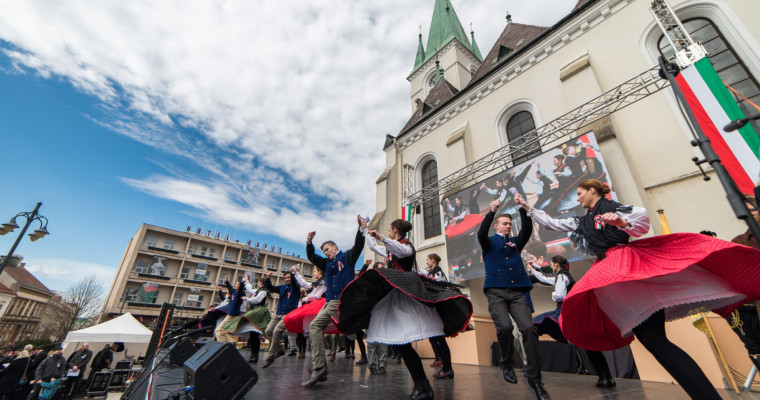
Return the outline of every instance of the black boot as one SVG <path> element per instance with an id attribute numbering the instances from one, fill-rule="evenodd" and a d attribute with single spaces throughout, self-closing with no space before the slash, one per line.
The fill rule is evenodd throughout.
<path id="1" fill-rule="evenodd" d="M 434 399 L 434 393 L 432 388 L 428 380 L 416 382 L 412 392 L 406 400 L 430 400 Z"/>
<path id="2" fill-rule="evenodd" d="M 533 379 L 529 378 L 528 381 L 529 385 L 533 390 L 538 400 L 550 400 L 550 396 L 544 387 L 540 379 Z"/>
<path id="3" fill-rule="evenodd" d="M 516 384 L 517 382 L 517 378 L 514 369 L 515 368 L 502 366 L 503 379 L 509 383 Z"/>

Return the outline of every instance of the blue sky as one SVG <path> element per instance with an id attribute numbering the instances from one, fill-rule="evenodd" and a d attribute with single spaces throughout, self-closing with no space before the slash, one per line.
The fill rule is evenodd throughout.
<path id="1" fill-rule="evenodd" d="M 303 238 L 308 230 L 318 230 L 317 239 L 336 239 L 343 247 L 350 246 L 357 212 L 370 217 L 375 211 L 375 180 L 385 166 L 382 146 L 386 132 L 395 135 L 411 114 L 409 83 L 405 79 L 413 64 L 420 24 L 426 39 L 434 1 L 348 2 L 285 4 L 273 2 L 93 2 L 73 1 L 5 2 L 0 11 L 0 142 L 2 146 L 4 196 L 0 196 L 0 219 L 3 223 L 20 211 L 31 211 L 38 201 L 44 202 L 40 212 L 49 219 L 50 236 L 33 243 L 25 238 L 15 252 L 24 256 L 28 266 L 49 288 L 62 291 L 86 273 L 98 273 L 108 288 L 127 244 L 142 222 L 178 229 L 190 225 L 237 233 L 238 240 L 253 239 L 303 255 Z M 471 21 L 481 50 L 485 55 L 504 27 L 507 8 L 516 22 L 549 26 L 570 11 L 576 0 L 544 1 L 453 1 L 454 6 L 467 31 Z M 0 253 L 7 253 L 18 231 L 0 237 Z"/>

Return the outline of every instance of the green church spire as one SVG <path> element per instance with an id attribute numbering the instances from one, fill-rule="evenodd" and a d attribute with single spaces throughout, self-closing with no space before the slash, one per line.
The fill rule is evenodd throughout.
<path id="1" fill-rule="evenodd" d="M 482 63 L 483 59 L 477 44 L 475 40 L 474 34 L 474 30 L 472 30 L 472 25 L 471 28 L 471 44 L 473 53 Z"/>
<path id="2" fill-rule="evenodd" d="M 435 56 L 435 54 L 451 41 L 456 39 L 469 50 L 476 54 L 472 46 L 450 1 L 451 0 L 436 0 L 435 3 L 427 43 L 425 49 L 423 61 L 418 63 L 416 58 L 413 73 L 423 64 Z M 421 45 L 421 41 L 418 47 L 417 58 L 419 58 Z"/>
<path id="3" fill-rule="evenodd" d="M 425 60 L 425 52 L 422 41 L 422 35 L 420 32 L 419 37 L 419 39 L 417 52 L 413 69 L 415 70 L 421 65 L 422 65 Z"/>

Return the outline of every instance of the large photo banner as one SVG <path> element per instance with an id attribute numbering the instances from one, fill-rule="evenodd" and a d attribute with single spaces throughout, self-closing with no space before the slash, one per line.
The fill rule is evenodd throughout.
<path id="1" fill-rule="evenodd" d="M 515 194 L 521 194 L 532 206 L 543 210 L 552 217 L 557 218 L 581 216 L 586 212 L 577 201 L 576 189 L 578 184 L 588 179 L 597 179 L 608 184 L 613 191 L 608 197 L 617 200 L 611 181 L 593 132 L 589 132 L 552 149 L 546 151 L 506 171 L 480 181 L 459 192 L 443 198 L 441 204 L 444 218 L 449 274 L 451 281 L 461 281 L 485 277 L 484 265 L 480 246 L 477 240 L 477 232 L 492 201 L 499 198 L 501 204 L 496 214 L 510 214 L 513 218 L 513 236 L 520 230 L 521 223 L 514 199 Z M 535 263 L 540 266 L 548 266 L 551 258 L 556 255 L 562 255 L 572 262 L 590 257 L 574 249 L 568 233 L 545 230 L 534 224 L 534 231 L 531 239 L 521 254 L 524 260 Z M 492 235 L 496 232 L 491 225 L 488 235 Z"/>

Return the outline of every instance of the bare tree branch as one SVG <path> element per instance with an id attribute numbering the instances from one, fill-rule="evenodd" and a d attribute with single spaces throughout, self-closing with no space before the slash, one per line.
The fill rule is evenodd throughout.
<path id="1" fill-rule="evenodd" d="M 60 299 L 52 298 L 47 309 L 50 323 L 45 333 L 55 340 L 62 340 L 69 331 L 81 329 L 92 325 L 94 319 L 98 314 L 103 302 L 104 287 L 97 274 L 89 274 L 71 286 L 64 292 L 60 294 Z"/>

